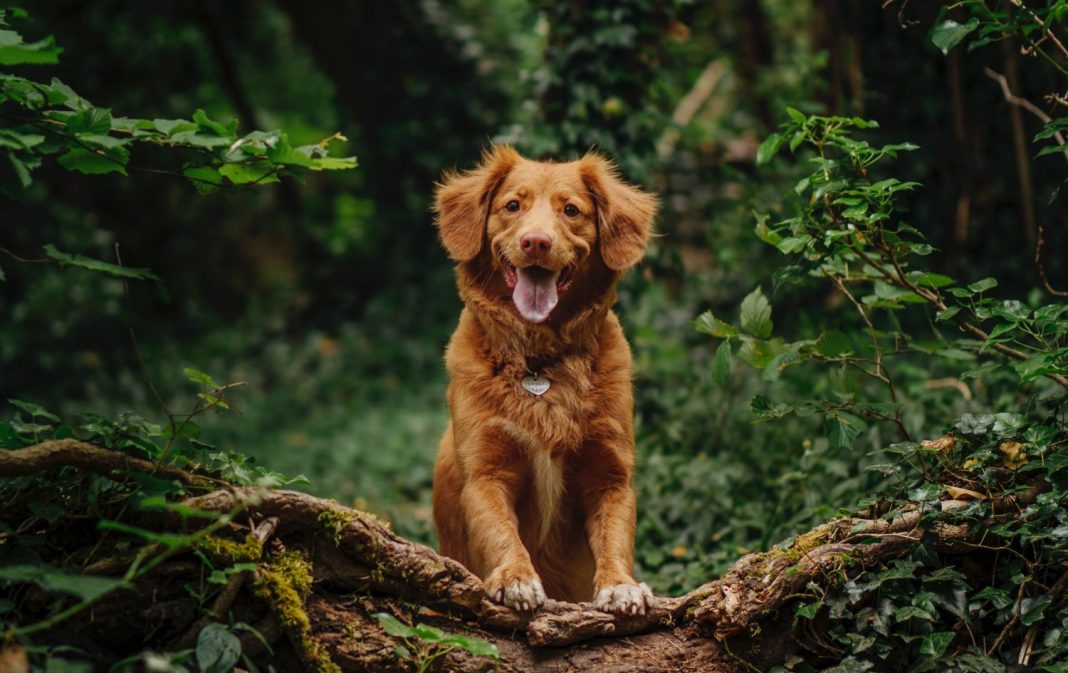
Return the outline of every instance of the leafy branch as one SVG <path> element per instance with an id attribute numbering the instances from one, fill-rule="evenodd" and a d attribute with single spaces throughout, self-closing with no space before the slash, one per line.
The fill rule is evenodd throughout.
<path id="1" fill-rule="evenodd" d="M 47 157 L 58 156 L 57 163 L 68 170 L 95 175 L 113 173 L 126 175 L 128 170 L 185 177 L 203 194 L 222 188 L 275 183 L 284 175 L 298 175 L 304 171 L 342 170 L 356 168 L 356 158 L 329 156 L 329 145 L 347 139 L 338 132 L 315 144 L 294 147 L 285 131 L 254 131 L 238 137 L 236 119 L 224 124 L 212 119 L 200 108 L 188 119 L 144 119 L 112 116 L 112 110 L 94 105 L 55 77 L 47 83 L 0 71 L 0 118 L 8 123 L 0 126 L 0 148 L 13 168 L 18 188 L 27 189 L 32 183 L 32 173 Z M 28 44 L 15 30 L 0 30 L 0 66 L 57 64 L 60 51 L 51 37 Z M 192 157 L 178 169 L 139 168 L 130 164 L 131 149 L 138 145 L 150 145 L 189 151 Z M 8 12 L 0 11 L 0 27 L 9 28 Z M 13 12 L 14 18 L 25 18 L 25 12 Z"/>

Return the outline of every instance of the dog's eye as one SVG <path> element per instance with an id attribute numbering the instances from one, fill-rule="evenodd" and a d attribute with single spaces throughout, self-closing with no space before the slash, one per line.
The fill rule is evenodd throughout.
<path id="1" fill-rule="evenodd" d="M 513 213 L 519 211 L 520 207 L 520 203 L 516 200 L 511 200 L 505 206 L 506 210 Z"/>
<path id="2" fill-rule="evenodd" d="M 569 217 L 574 217 L 579 216 L 580 212 L 578 208 L 572 204 L 567 204 L 564 208 L 564 213 Z"/>

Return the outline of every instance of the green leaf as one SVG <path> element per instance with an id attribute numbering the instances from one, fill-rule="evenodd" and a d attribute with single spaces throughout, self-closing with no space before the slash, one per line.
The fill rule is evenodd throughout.
<path id="1" fill-rule="evenodd" d="M 198 637 L 195 652 L 197 663 L 202 673 L 229 673 L 237 662 L 241 655 L 241 644 L 239 639 L 222 624 L 209 624 L 202 629 Z"/>
<path id="2" fill-rule="evenodd" d="M 186 367 L 188 368 L 183 368 L 183 372 L 190 381 L 201 384 L 210 389 L 217 389 L 220 387 L 210 375 L 195 369 Z"/>
<path id="3" fill-rule="evenodd" d="M 717 349 L 713 361 L 711 375 L 713 383 L 722 389 L 727 389 L 730 380 L 731 360 L 731 346 L 729 340 L 723 340 Z"/>
<path id="4" fill-rule="evenodd" d="M 344 170 L 353 169 L 358 166 L 356 157 L 320 157 L 311 159 L 311 163 L 308 167 L 313 170 Z"/>
<path id="5" fill-rule="evenodd" d="M 229 125 L 225 125 L 215 121 L 211 120 L 203 109 L 197 109 L 194 113 L 193 120 L 201 129 L 222 137 L 233 140 L 236 132 L 236 120 L 231 121 Z"/>
<path id="6" fill-rule="evenodd" d="M 80 147 L 72 147 L 57 161 L 68 170 L 78 171 L 84 174 L 99 175 L 116 172 L 127 176 L 125 165 L 128 160 L 128 154 L 125 149 L 120 147 L 110 152 L 96 152 Z"/>
<path id="7" fill-rule="evenodd" d="M 61 419 L 56 415 L 46 410 L 39 405 L 15 399 L 8 399 L 9 403 L 31 415 L 34 419 L 39 418 L 44 418 L 58 424 Z"/>
<path id="8" fill-rule="evenodd" d="M 165 135 L 170 136 L 177 132 L 188 131 L 196 131 L 197 125 L 187 120 L 181 119 L 153 119 L 152 124 L 153 128 Z"/>
<path id="9" fill-rule="evenodd" d="M 938 24 L 932 29 L 930 37 L 932 43 L 940 49 L 945 56 L 948 52 L 979 26 L 978 18 L 973 18 L 963 25 L 949 19 L 945 20 Z"/>
<path id="10" fill-rule="evenodd" d="M 938 312 L 936 316 L 936 321 L 941 321 L 950 320 L 960 312 L 960 307 L 952 306 Z"/>
<path id="11" fill-rule="evenodd" d="M 63 266 L 74 266 L 119 277 L 142 280 L 151 280 L 157 282 L 162 282 L 157 276 L 147 269 L 121 266 L 86 257 L 81 255 L 64 253 L 55 248 L 53 244 L 48 244 L 44 246 L 45 255 L 58 262 Z"/>
<path id="12" fill-rule="evenodd" d="M 200 194 L 207 194 L 215 192 L 223 183 L 222 177 L 219 171 L 212 167 L 208 166 L 194 166 L 183 169 L 183 175 L 189 179 Z"/>
<path id="13" fill-rule="evenodd" d="M 993 288 L 998 285 L 997 279 L 990 277 L 988 277 L 974 283 L 967 285 L 968 289 L 974 293 L 980 293 Z"/>
<path id="14" fill-rule="evenodd" d="M 834 445 L 840 448 L 851 448 L 855 440 L 862 433 L 866 426 L 862 419 L 852 414 L 842 411 L 836 411 L 827 416 L 828 437 Z"/>
<path id="15" fill-rule="evenodd" d="M 0 30 L 0 66 L 24 65 L 57 64 L 63 49 L 56 46 L 54 37 L 49 36 L 32 43 L 24 43 L 21 36 L 14 31 Z"/>
<path id="16" fill-rule="evenodd" d="M 446 634 L 437 641 L 443 645 L 454 645 L 459 647 L 474 655 L 485 657 L 496 660 L 500 658 L 498 647 L 496 645 L 481 639 L 460 634 Z"/>
<path id="17" fill-rule="evenodd" d="M 8 152 L 7 155 L 14 169 L 20 184 L 24 189 L 29 187 L 32 183 L 31 171 L 40 166 L 42 162 L 40 158 L 36 156 L 24 155 L 20 157 L 16 156 L 14 152 Z M 0 275 L 0 280 L 2 280 L 2 275 Z"/>
<path id="18" fill-rule="evenodd" d="M 23 133 L 11 128 L 0 128 L 0 148 L 6 148 L 16 150 L 28 150 L 42 143 L 45 139 L 45 135 L 35 134 Z"/>
<path id="19" fill-rule="evenodd" d="M 228 146 L 232 143 L 232 139 L 216 135 L 200 133 L 199 130 L 183 130 L 177 130 L 170 136 L 170 140 L 175 143 L 198 149 L 205 149 L 210 150 Z"/>
<path id="20" fill-rule="evenodd" d="M 79 95 L 70 87 L 57 78 L 53 77 L 50 82 L 47 92 L 49 102 L 55 104 L 65 106 L 71 110 L 78 111 L 87 109 L 92 107 L 91 103 Z"/>
<path id="21" fill-rule="evenodd" d="M 253 183 L 258 184 L 266 184 L 279 182 L 276 168 L 270 164 L 260 163 L 251 164 L 247 163 L 232 163 L 221 166 L 217 172 L 237 185 L 241 185 Z"/>
<path id="22" fill-rule="evenodd" d="M 937 658 L 943 655 L 955 636 L 955 632 L 934 632 L 926 635 L 920 643 L 919 654 L 933 658 Z"/>
<path id="23" fill-rule="evenodd" d="M 1021 601 L 1020 606 L 1021 623 L 1025 626 L 1029 626 L 1037 622 L 1042 619 L 1046 608 L 1051 604 L 1052 598 L 1049 594 L 1044 594 L 1033 598 L 1025 598 Z"/>
<path id="24" fill-rule="evenodd" d="M 84 133 L 93 134 L 106 134 L 111 131 L 112 115 L 109 109 L 103 108 L 89 107 L 66 118 L 66 130 L 71 133 L 78 134 Z"/>
<path id="25" fill-rule="evenodd" d="M 759 338 L 769 338 L 772 331 L 771 308 L 770 304 L 764 295 L 760 286 L 745 297 L 741 305 L 740 314 L 741 328 Z"/>
<path id="26" fill-rule="evenodd" d="M 802 123 L 802 124 L 806 121 L 806 117 L 803 113 L 796 109 L 788 106 L 786 109 L 786 112 L 790 119 L 798 123 Z"/>
<path id="27" fill-rule="evenodd" d="M 404 624 L 388 613 L 376 613 L 373 616 L 379 623 L 387 634 L 395 637 L 406 638 L 411 638 L 416 636 L 415 630 Z"/>
<path id="28" fill-rule="evenodd" d="M 815 601 L 815 602 L 803 604 L 798 606 L 795 612 L 796 617 L 808 619 L 814 619 L 823 605 L 823 601 Z"/>
<path id="29" fill-rule="evenodd" d="M 757 166 L 761 166 L 766 164 L 778 153 L 783 141 L 783 136 L 778 133 L 772 133 L 760 144 L 757 151 L 756 160 Z"/>
<path id="30" fill-rule="evenodd" d="M 789 405 L 779 402 L 774 402 L 765 396 L 757 393 L 751 400 L 750 407 L 752 413 L 758 419 L 764 421 L 782 418 L 796 413 L 797 409 Z"/>
<path id="31" fill-rule="evenodd" d="M 439 642 L 446 635 L 445 632 L 438 628 L 429 625 L 421 624 L 415 624 L 412 628 L 416 636 L 428 642 Z"/>
<path id="32" fill-rule="evenodd" d="M 28 582 L 33 583 L 48 591 L 63 593 L 75 596 L 83 600 L 94 600 L 116 589 L 128 586 L 126 582 L 117 579 L 66 573 L 49 566 L 35 565 L 11 565 L 0 568 L 0 580 L 15 582 Z"/>
<path id="33" fill-rule="evenodd" d="M 838 330 L 832 330 L 822 334 L 815 344 L 816 351 L 822 355 L 829 357 L 835 357 L 851 351 L 852 347 L 851 341 L 846 334 Z"/>
<path id="34" fill-rule="evenodd" d="M 700 315 L 694 322 L 695 329 L 700 332 L 719 338 L 727 338 L 737 336 L 738 332 L 734 326 L 727 323 L 716 318 L 709 309 Z"/>

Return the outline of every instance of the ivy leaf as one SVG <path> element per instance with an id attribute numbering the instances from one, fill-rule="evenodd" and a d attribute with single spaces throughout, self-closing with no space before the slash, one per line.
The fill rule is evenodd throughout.
<path id="1" fill-rule="evenodd" d="M 1041 620 L 1044 614 L 1045 609 L 1051 604 L 1052 598 L 1048 593 L 1037 597 L 1023 599 L 1020 604 L 1021 623 L 1025 626 L 1029 626 Z"/>
<path id="2" fill-rule="evenodd" d="M 195 653 L 198 666 L 203 673 L 227 673 L 233 669 L 241 654 L 241 641 L 224 626 L 220 624 L 209 624 L 203 628 L 198 636 Z"/>
<path id="3" fill-rule="evenodd" d="M 795 613 L 795 618 L 814 619 L 823 605 L 823 601 L 817 601 L 797 606 Z"/>
<path id="4" fill-rule="evenodd" d="M 962 25 L 950 19 L 948 19 L 936 25 L 933 29 L 930 36 L 932 43 L 940 49 L 945 56 L 951 49 L 961 42 L 964 38 L 978 27 L 980 21 L 976 18 L 972 18 L 968 23 Z"/>
<path id="5" fill-rule="evenodd" d="M 772 332 L 771 307 L 759 285 L 755 290 L 745 297 L 741 305 L 740 323 L 743 329 L 759 338 L 769 338 Z"/>
<path id="6" fill-rule="evenodd" d="M 937 658 L 943 655 L 955 636 L 954 632 L 933 632 L 925 636 L 920 644 L 919 653 L 933 658 Z"/>

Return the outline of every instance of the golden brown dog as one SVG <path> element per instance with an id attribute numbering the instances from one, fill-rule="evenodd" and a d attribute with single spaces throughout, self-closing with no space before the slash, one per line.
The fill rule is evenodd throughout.
<path id="1" fill-rule="evenodd" d="M 434 479 L 434 514 L 442 553 L 460 561 L 484 580 L 488 596 L 515 609 L 534 610 L 548 598 L 572 601 L 594 600 L 599 609 L 621 613 L 644 613 L 654 599 L 650 590 L 632 577 L 636 508 L 631 479 L 634 461 L 631 354 L 612 306 L 617 278 L 643 256 L 657 204 L 655 197 L 622 183 L 609 161 L 593 153 L 571 163 L 531 162 L 507 147 L 496 147 L 484 155 L 480 166 L 466 173 L 447 174 L 437 189 L 436 212 L 441 241 L 455 261 L 459 291 L 465 306 L 446 353 L 451 421 L 440 444 Z"/>

